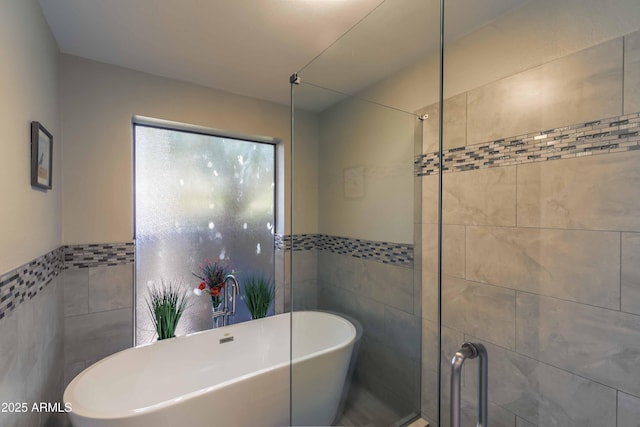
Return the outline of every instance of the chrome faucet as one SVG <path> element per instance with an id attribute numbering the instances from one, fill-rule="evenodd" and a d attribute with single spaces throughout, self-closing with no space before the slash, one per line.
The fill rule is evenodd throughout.
<path id="1" fill-rule="evenodd" d="M 238 281 L 234 275 L 229 274 L 224 277 L 223 284 L 223 293 L 222 310 L 217 311 L 213 314 L 214 318 L 221 317 L 221 326 L 225 326 L 229 324 L 229 317 L 235 315 L 236 311 L 236 299 L 240 291 L 240 286 Z M 226 283 L 230 281 L 232 282 L 232 290 L 230 295 L 229 293 L 229 288 Z M 229 306 L 229 302 L 231 302 L 231 307 Z"/>
<path id="2" fill-rule="evenodd" d="M 240 286 L 238 281 L 236 277 L 232 274 L 228 274 L 224 279 L 224 297 L 223 306 L 224 318 L 223 325 L 228 325 L 229 316 L 235 315 L 236 311 L 236 300 L 240 292 Z M 230 281 L 232 282 L 231 296 L 229 294 L 229 288 L 226 283 Z M 229 307 L 229 302 L 231 302 L 231 307 Z"/>

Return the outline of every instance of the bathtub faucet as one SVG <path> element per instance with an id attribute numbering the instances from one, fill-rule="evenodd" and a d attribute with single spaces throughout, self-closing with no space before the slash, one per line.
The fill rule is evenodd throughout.
<path id="1" fill-rule="evenodd" d="M 235 315 L 236 309 L 236 300 L 240 292 L 240 286 L 237 278 L 233 275 L 230 274 L 224 277 L 224 298 L 223 309 L 226 318 L 224 324 L 228 324 L 228 316 Z M 230 281 L 232 284 L 231 293 L 229 296 L 229 288 L 226 283 Z M 229 307 L 229 302 L 231 302 L 231 307 Z"/>

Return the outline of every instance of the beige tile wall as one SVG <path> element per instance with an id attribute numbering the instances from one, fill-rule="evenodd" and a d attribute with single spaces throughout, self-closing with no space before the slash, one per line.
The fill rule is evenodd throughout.
<path id="1" fill-rule="evenodd" d="M 0 402 L 26 402 L 30 408 L 33 403 L 46 402 L 61 402 L 64 383 L 62 374 L 63 356 L 63 290 L 61 276 L 57 276 L 53 281 L 31 299 L 24 302 L 15 310 L 9 313 L 0 323 L 0 395 Z M 60 414 L 33 412 L 29 410 L 26 414 L 9 411 L 0 411 L 0 425 L 9 427 L 18 426 L 37 426 L 62 425 L 64 417 Z"/>
<path id="2" fill-rule="evenodd" d="M 532 163 L 518 166 L 517 185 L 518 200 L 517 207 L 517 222 L 519 227 L 549 228 L 593 230 L 640 231 L 640 199 L 638 195 L 637 183 L 640 179 L 640 151 L 633 151 L 590 157 L 585 157 L 538 163 Z"/>
<path id="3" fill-rule="evenodd" d="M 274 306 L 276 314 L 284 313 L 293 310 L 297 311 L 304 310 L 313 310 L 318 308 L 318 291 L 317 278 L 318 262 L 317 249 L 291 251 L 291 250 L 278 249 L 274 251 L 275 265 L 275 295 Z M 295 285 L 292 293 L 292 281 Z"/>
<path id="4" fill-rule="evenodd" d="M 621 310 L 629 313 L 640 314 L 640 233 L 622 233 L 621 262 Z"/>
<path id="5" fill-rule="evenodd" d="M 516 226 L 516 166 L 493 168 L 448 174 L 443 189 L 443 204 L 447 209 L 447 215 L 443 216 L 443 223 L 464 225 L 468 224 L 479 225 Z M 424 179 L 423 186 L 423 208 L 426 214 L 424 218 L 425 223 L 437 223 L 437 186 L 438 178 L 435 174 Z"/>
<path id="6" fill-rule="evenodd" d="M 467 96 L 467 146 L 508 136 L 513 136 L 539 130 L 551 129 L 567 125 L 621 114 L 622 96 L 622 78 L 623 44 L 622 37 L 564 57 L 554 61 L 470 91 Z"/>
<path id="7" fill-rule="evenodd" d="M 625 68 L 624 81 L 624 113 L 640 111 L 640 31 L 629 35 L 625 36 L 624 40 L 625 46 L 625 60 L 624 64 Z"/>
<path id="8" fill-rule="evenodd" d="M 113 266 L 101 266 L 85 268 L 76 268 L 65 270 L 61 276 L 64 288 L 64 375 L 65 385 L 84 369 L 101 359 L 116 352 L 133 346 L 133 263 Z"/>
<path id="9" fill-rule="evenodd" d="M 610 232 L 509 227 L 482 227 L 468 226 L 466 236 L 466 279 L 478 282 L 496 285 L 527 292 L 556 297 L 611 308 L 619 308 L 620 260 L 620 233 Z"/>
<path id="10" fill-rule="evenodd" d="M 637 426 L 640 415 L 640 235 L 640 150 L 444 174 L 443 198 L 443 341 L 442 356 L 443 394 L 442 421 L 447 423 L 449 359 L 464 341 L 484 342 L 489 354 L 490 425 L 514 427 L 547 426 Z M 462 94 L 445 102 L 445 113 L 458 115 L 445 121 L 445 148 L 466 145 L 619 115 L 640 111 L 640 32 L 599 45 Z M 426 176 L 422 182 L 422 318 L 422 411 L 427 418 L 435 419 L 436 349 L 432 348 L 437 338 L 434 312 L 437 302 L 437 176 Z M 476 361 L 470 361 L 464 371 L 463 416 L 467 425 L 473 425 L 476 396 Z M 432 152 L 438 129 L 425 129 L 424 149 Z"/>
<path id="11" fill-rule="evenodd" d="M 420 312 L 419 295 L 415 295 L 414 269 L 326 251 L 317 251 L 317 280 L 319 308 L 347 314 L 359 322 L 363 330 L 363 336 L 355 367 L 355 380 L 397 413 L 399 419 L 410 414 L 416 414 L 420 405 Z M 293 252 L 293 258 L 300 257 L 299 252 Z"/>
<path id="12" fill-rule="evenodd" d="M 618 427 L 637 427 L 640 422 L 640 399 L 636 397 L 620 392 L 618 394 L 618 404 L 617 408 L 618 412 Z"/>
<path id="13" fill-rule="evenodd" d="M 465 93 L 448 99 L 444 101 L 443 144 L 444 148 L 447 149 L 466 146 L 467 94 Z M 439 104 L 433 104 L 419 113 L 422 115 L 427 114 L 428 116 L 424 123 L 422 153 L 429 153 L 438 151 L 438 124 Z"/>

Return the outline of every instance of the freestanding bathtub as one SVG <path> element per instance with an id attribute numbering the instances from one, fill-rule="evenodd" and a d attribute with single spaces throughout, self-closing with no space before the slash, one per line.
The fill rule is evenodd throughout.
<path id="1" fill-rule="evenodd" d="M 279 315 L 193 334 L 122 351 L 100 361 L 79 374 L 66 388 L 63 400 L 71 405 L 70 419 L 75 427 L 145 427 L 150 426 L 221 427 L 330 425 L 336 415 L 357 331 L 349 321 L 339 316 L 323 312 L 304 311 Z"/>

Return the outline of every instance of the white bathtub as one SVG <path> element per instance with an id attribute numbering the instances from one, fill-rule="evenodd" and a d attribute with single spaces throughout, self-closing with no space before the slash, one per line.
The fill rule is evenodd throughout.
<path id="1" fill-rule="evenodd" d="M 284 314 L 189 335 L 119 352 L 93 365 L 78 375 L 66 388 L 63 399 L 73 407 L 69 417 L 75 427 L 219 426 L 224 427 L 258 427 L 281 426 L 292 425 L 330 425 L 338 408 L 356 334 L 354 326 L 344 318 L 328 313 L 307 311 L 290 314 Z M 293 404 L 290 416 L 290 371 Z M 220 339 L 234 337 L 232 342 L 220 343 Z M 290 341 L 291 323 L 294 337 Z"/>

